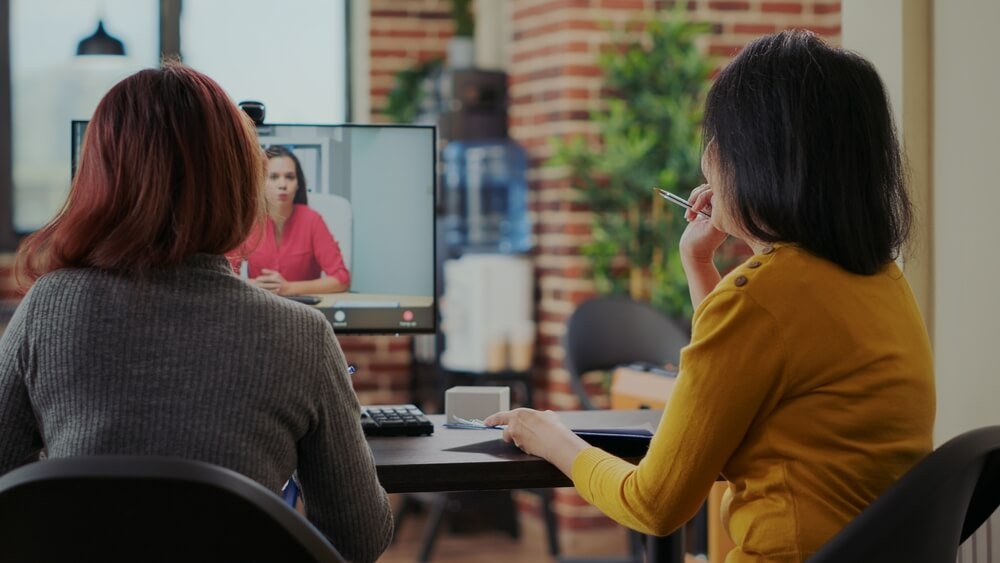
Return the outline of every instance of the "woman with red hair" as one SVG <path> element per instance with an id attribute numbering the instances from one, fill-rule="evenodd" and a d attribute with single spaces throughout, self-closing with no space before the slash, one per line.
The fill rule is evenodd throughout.
<path id="1" fill-rule="evenodd" d="M 392 534 L 391 512 L 359 424 L 359 405 L 348 378 L 345 360 L 329 324 L 317 311 L 247 284 L 234 276 L 224 254 L 243 242 L 264 218 L 263 158 L 253 126 L 213 80 L 178 63 L 143 71 L 118 82 L 101 101 L 86 132 L 80 164 L 65 206 L 53 221 L 25 241 L 18 254 L 17 271 L 24 287 L 29 288 L 0 343 L 0 474 L 37 458 L 112 454 L 173 456 L 209 462 L 241 472 L 277 492 L 295 470 L 308 501 L 307 516 L 350 561 L 374 561 L 387 546 Z"/>

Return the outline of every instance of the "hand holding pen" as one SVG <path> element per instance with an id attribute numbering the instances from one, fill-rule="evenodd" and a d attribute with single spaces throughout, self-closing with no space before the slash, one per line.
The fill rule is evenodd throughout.
<path id="1" fill-rule="evenodd" d="M 693 189 L 689 199 L 682 204 L 664 196 L 665 198 L 686 208 L 685 218 L 688 222 L 679 242 L 680 259 L 687 277 L 693 305 L 696 309 L 707 294 L 713 290 L 721 278 L 714 264 L 714 255 L 729 235 L 723 230 L 726 217 L 724 212 L 720 210 L 721 215 L 712 218 L 713 204 L 713 191 L 710 185 L 703 184 Z"/>
<path id="2" fill-rule="evenodd" d="M 669 201 L 683 207 L 688 210 L 690 214 L 696 213 L 700 214 L 706 218 L 711 218 L 711 214 L 701 209 L 695 211 L 695 207 L 693 205 L 683 198 L 665 190 L 658 188 L 654 188 L 661 196 Z M 689 222 L 694 217 L 688 217 Z M 707 184 L 702 185 L 707 187 Z"/>

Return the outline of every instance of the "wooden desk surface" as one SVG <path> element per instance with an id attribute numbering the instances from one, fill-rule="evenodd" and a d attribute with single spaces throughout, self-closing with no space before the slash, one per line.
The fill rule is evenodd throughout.
<path id="1" fill-rule="evenodd" d="M 394 437 L 390 438 L 370 437 L 368 441 L 373 453 L 380 482 L 388 492 L 413 492 L 491 490 L 572 486 L 572 482 L 554 466 L 539 458 L 524 453 L 514 446 L 503 442 L 500 430 L 469 430 L 443 428 L 445 415 L 428 415 L 435 426 L 434 435 L 421 437 Z M 570 428 L 585 429 L 643 427 L 654 431 L 662 414 L 662 410 L 625 410 L 621 411 L 566 411 L 557 413 Z"/>
<path id="2" fill-rule="evenodd" d="M 314 294 L 322 300 L 314 307 L 323 308 L 334 308 L 338 307 L 348 308 L 354 303 L 398 303 L 400 308 L 417 307 L 430 307 L 433 303 L 433 296 L 392 295 L 357 293 L 346 293 Z"/>

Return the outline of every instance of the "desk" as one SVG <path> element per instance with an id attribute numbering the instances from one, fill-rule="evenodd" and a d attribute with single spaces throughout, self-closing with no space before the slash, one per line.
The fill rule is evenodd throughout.
<path id="1" fill-rule="evenodd" d="M 434 435 L 422 437 L 369 438 L 380 482 L 388 492 L 437 492 L 559 487 L 573 486 L 571 480 L 546 461 L 524 453 L 514 446 L 502 442 L 499 430 L 463 430 L 444 428 L 445 417 L 441 415 L 428 415 L 435 426 Z M 570 428 L 607 428 L 643 426 L 655 429 L 662 414 L 661 410 L 633 410 L 629 411 L 565 411 L 557 414 Z M 648 562 L 683 562 L 683 541 L 680 534 L 650 540 Z"/>
<path id="2" fill-rule="evenodd" d="M 393 295 L 343 292 L 332 294 L 314 294 L 322 300 L 314 307 L 321 308 L 334 308 L 338 307 L 348 309 L 353 306 L 377 306 L 388 303 L 397 303 L 399 307 L 386 307 L 390 308 L 408 308 L 429 307 L 433 306 L 433 296 Z"/>

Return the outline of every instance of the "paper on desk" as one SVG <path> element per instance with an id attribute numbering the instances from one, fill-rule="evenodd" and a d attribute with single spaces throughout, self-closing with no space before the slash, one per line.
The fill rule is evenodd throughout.
<path id="1" fill-rule="evenodd" d="M 452 418 L 457 422 L 450 422 L 442 425 L 447 428 L 462 429 L 489 430 L 494 429 L 502 429 L 506 428 L 506 425 L 489 426 L 485 425 L 484 421 L 480 419 L 466 419 L 461 417 L 453 416 Z"/>
<path id="2" fill-rule="evenodd" d="M 571 429 L 573 432 L 583 434 L 602 434 L 611 436 L 616 435 L 628 436 L 649 437 L 655 432 L 654 426 L 649 422 L 634 426 L 610 428 Z M 447 428 L 484 430 L 495 429 L 504 429 L 507 425 L 487 426 L 482 419 L 467 419 L 460 417 L 451 417 L 457 422 L 452 422 L 442 425 Z"/>

